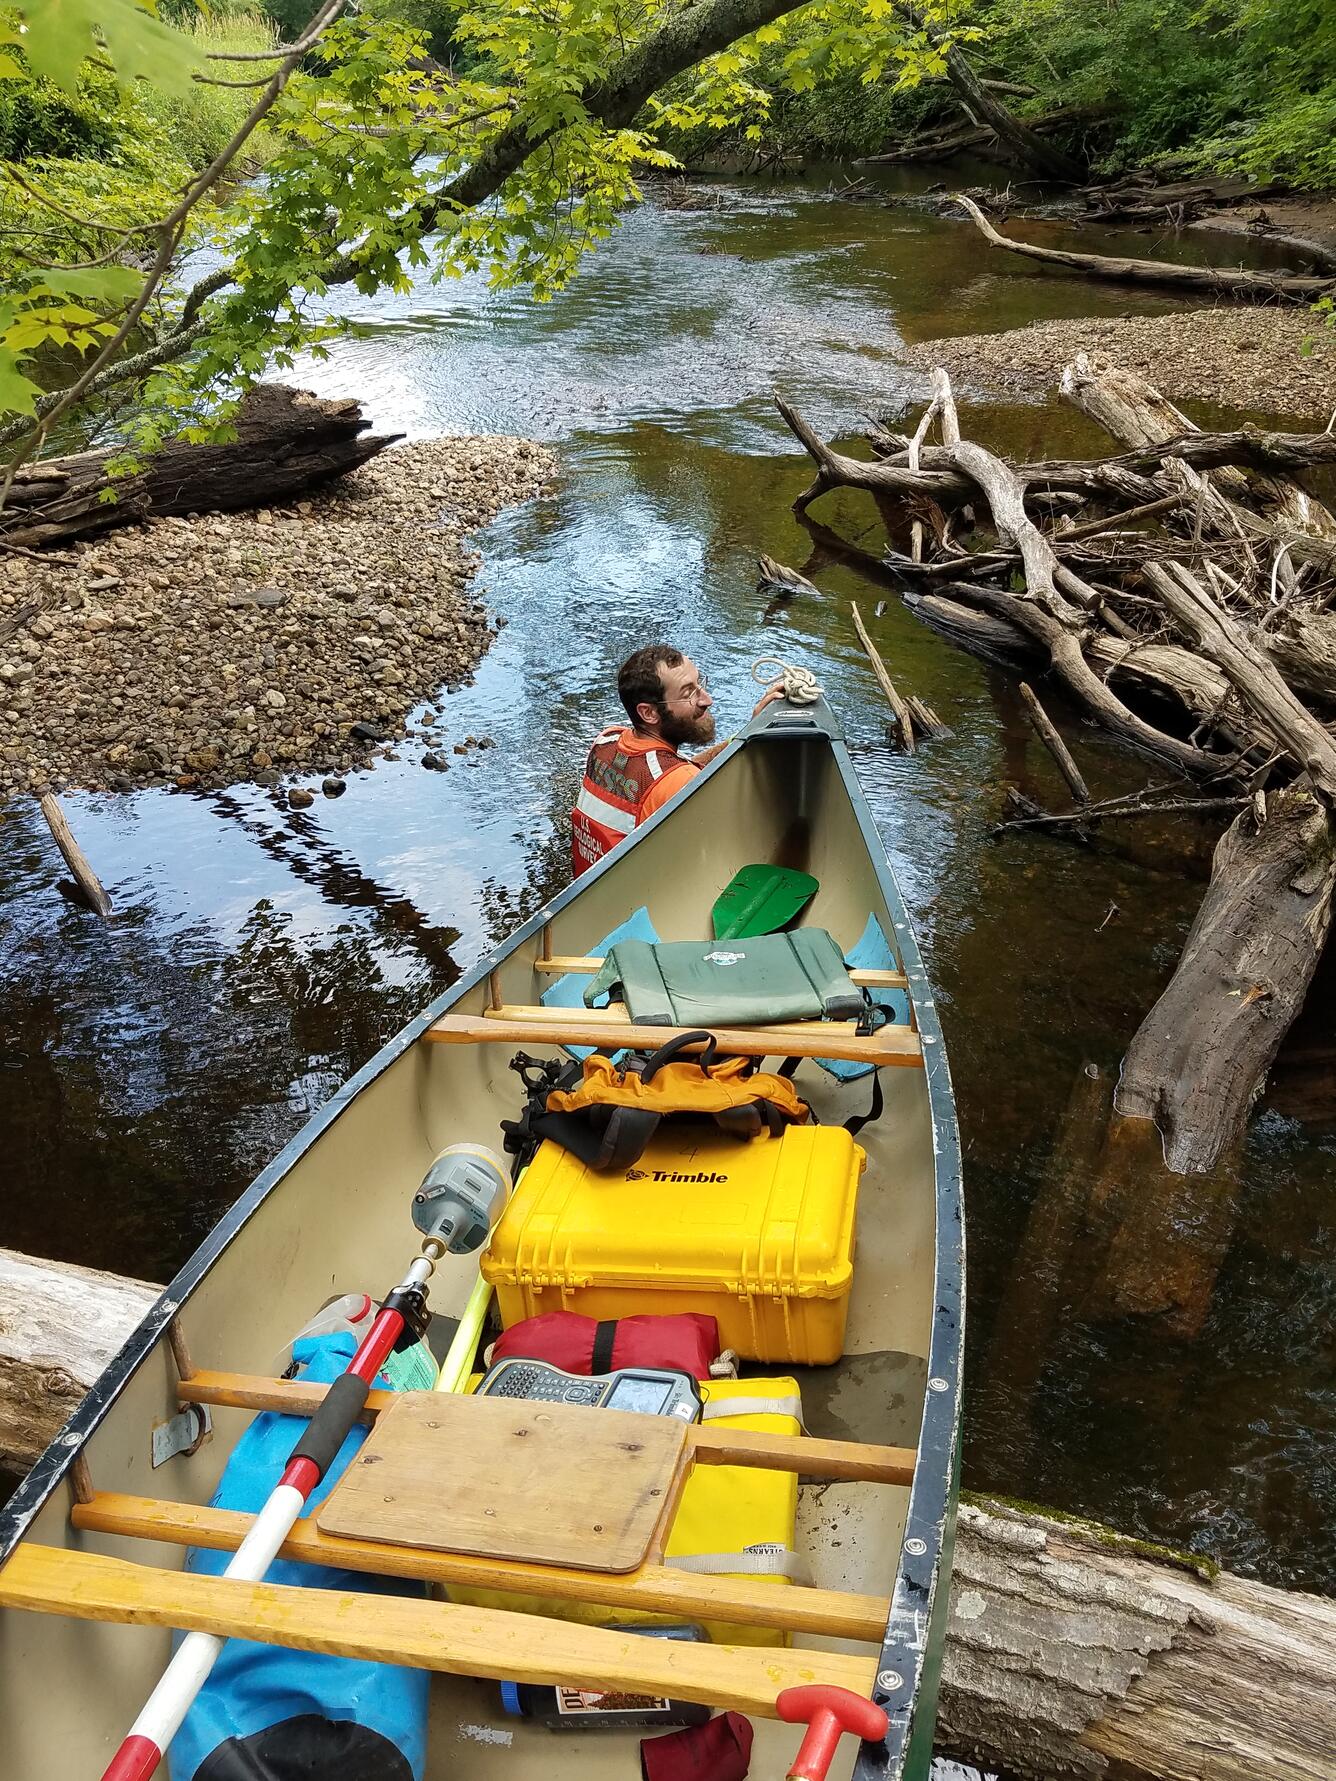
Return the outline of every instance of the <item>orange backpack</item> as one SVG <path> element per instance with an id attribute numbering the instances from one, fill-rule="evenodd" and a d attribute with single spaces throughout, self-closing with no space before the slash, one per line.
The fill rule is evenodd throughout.
<path id="1" fill-rule="evenodd" d="M 756 1070 L 754 1059 L 732 1056 L 717 1058 L 714 1036 L 703 1031 L 680 1034 L 652 1055 L 623 1054 L 620 1063 L 598 1052 L 586 1058 L 576 1077 L 576 1066 L 546 1064 L 522 1054 L 513 1061 L 530 1091 L 530 1104 L 522 1121 L 505 1123 L 507 1150 L 526 1150 L 539 1140 L 551 1138 L 595 1170 L 624 1169 L 637 1161 L 663 1117 L 678 1114 L 710 1115 L 724 1131 L 746 1141 L 766 1131 L 776 1136 L 787 1124 L 805 1122 L 810 1112 L 786 1077 Z M 689 1045 L 704 1046 L 698 1057 L 677 1056 Z"/>

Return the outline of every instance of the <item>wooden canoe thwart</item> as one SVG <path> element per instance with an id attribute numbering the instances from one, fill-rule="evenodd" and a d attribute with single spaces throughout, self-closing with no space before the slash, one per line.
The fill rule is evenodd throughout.
<path id="1" fill-rule="evenodd" d="M 956 1508 L 963 1315 L 958 1147 L 940 1030 L 907 915 L 835 721 L 823 703 L 800 708 L 772 703 L 669 803 L 423 1011 L 315 1115 L 155 1301 L 0 1515 L 0 1709 L 7 1775 L 101 1774 L 120 1740 L 214 1738 L 214 1726 L 252 1724 L 247 1688 L 269 1714 L 255 1735 L 277 1742 L 297 1724 L 332 1725 L 426 1763 L 422 1781 L 586 1781 L 635 1772 L 641 1725 L 565 1740 L 518 1716 L 508 1684 L 664 1699 L 744 1712 L 754 1721 L 753 1773 L 779 1776 L 791 1767 L 801 1733 L 778 1712 L 785 1688 L 827 1683 L 885 1709 L 885 1738 L 843 1745 L 832 1774 L 860 1781 L 929 1781 L 934 1688 L 947 1626 L 946 1562 Z M 873 1032 L 848 1019 L 707 1027 L 722 1054 L 786 1064 L 820 1131 L 750 1141 L 685 1116 L 660 1123 L 653 1163 L 594 1179 L 590 1217 L 540 1186 L 565 1160 L 551 1150 L 511 1188 L 528 1232 L 517 1295 L 487 1284 L 505 1240 L 466 1254 L 414 1234 L 413 1214 L 449 1188 L 445 1150 L 500 1151 L 530 1092 L 508 1063 L 516 1049 L 656 1050 L 689 1029 L 631 1023 L 625 1007 L 548 1007 L 540 999 L 558 976 L 588 982 L 625 931 L 687 941 L 711 934 L 720 887 L 777 866 L 801 876 L 809 902 L 789 916 L 831 935 L 859 989 L 897 1011 Z M 705 1379 L 710 1351 L 695 1360 L 702 1420 L 590 1406 L 568 1380 L 521 1378 L 534 1397 L 469 1394 L 499 1327 L 512 1328 L 531 1303 L 577 1310 L 607 1325 L 642 1313 L 716 1313 L 716 1336 L 739 1355 L 738 1378 Z M 353 1393 L 326 1350 L 315 1378 L 270 1373 L 321 1305 L 427 1275 L 428 1344 L 442 1373 L 433 1391 Z M 247 1643 L 213 1671 L 198 1714 L 162 1678 L 179 1632 Z M 334 1666 L 271 1666 L 265 1645 L 387 1665 L 352 1719 Z M 338 1447 L 335 1407 L 360 1407 L 361 1442 L 312 1501 L 298 1480 Z M 184 1552 L 242 1554 L 233 1577 L 181 1566 Z M 177 1670 L 196 1688 L 209 1639 L 178 1646 Z M 185 1445 L 183 1409 L 208 1407 L 212 1437 Z M 702 1634 L 690 1640 L 636 1636 L 644 1617 Z M 274 1559 L 304 1566 L 293 1582 L 267 1581 Z M 232 1444 L 264 1412 L 291 1421 L 292 1436 L 268 1423 Z M 286 1459 L 285 1487 L 250 1513 Z M 403 1672 L 433 1671 L 429 1693 Z"/>
<path id="2" fill-rule="evenodd" d="M 437 1019 L 423 1036 L 431 1042 L 448 1044 L 505 1043 L 515 1042 L 647 1048 L 659 1048 L 686 1029 L 636 1024 L 610 1010 L 573 1011 L 502 1004 L 479 1015 L 447 1014 Z M 906 1027 L 887 1025 L 870 1034 L 860 1035 L 852 1022 L 816 1021 L 736 1028 L 713 1026 L 709 1029 L 722 1052 L 748 1056 L 797 1056 L 863 1062 L 881 1065 L 921 1065 L 924 1052 L 919 1034 Z"/>

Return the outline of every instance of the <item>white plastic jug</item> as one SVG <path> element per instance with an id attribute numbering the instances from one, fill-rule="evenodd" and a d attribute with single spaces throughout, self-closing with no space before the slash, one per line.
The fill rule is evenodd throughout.
<path id="1" fill-rule="evenodd" d="M 349 1332 L 360 1342 L 370 1329 L 377 1306 L 371 1296 L 361 1293 L 349 1293 L 336 1298 L 321 1308 L 281 1351 L 273 1366 L 275 1377 L 287 1377 L 293 1367 L 293 1347 L 303 1338 Z M 393 1390 L 432 1389 L 436 1382 L 438 1367 L 425 1341 L 420 1341 L 404 1351 L 391 1354 L 383 1365 L 382 1371 Z"/>
<path id="2" fill-rule="evenodd" d="M 343 1332 L 351 1333 L 360 1341 L 370 1328 L 375 1306 L 369 1295 L 361 1293 L 349 1293 L 336 1298 L 324 1306 L 299 1330 L 276 1358 L 272 1370 L 277 1377 L 287 1377 L 293 1365 L 293 1349 L 296 1342 L 305 1338 Z"/>

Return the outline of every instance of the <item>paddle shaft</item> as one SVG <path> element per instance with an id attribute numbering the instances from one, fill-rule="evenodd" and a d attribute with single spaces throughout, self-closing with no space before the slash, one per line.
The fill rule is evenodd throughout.
<path id="1" fill-rule="evenodd" d="M 405 1328 L 405 1315 L 388 1303 L 379 1313 L 345 1370 L 332 1385 L 295 1448 L 279 1480 L 224 1572 L 225 1577 L 250 1582 L 261 1582 L 359 1416 L 371 1386 Z M 192 1632 L 185 1637 L 105 1772 L 101 1781 L 149 1781 L 216 1662 L 225 1641 L 212 1633 Z M 392 1297 L 423 1291 L 443 1246 L 433 1240 L 423 1247 L 434 1252 L 417 1258 Z"/>

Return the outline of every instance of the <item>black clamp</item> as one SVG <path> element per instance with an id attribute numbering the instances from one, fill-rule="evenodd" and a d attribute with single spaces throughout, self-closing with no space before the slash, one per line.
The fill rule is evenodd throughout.
<path id="1" fill-rule="evenodd" d="M 419 1285 L 410 1288 L 396 1287 L 383 1302 L 382 1309 L 396 1312 L 404 1319 L 404 1326 L 395 1344 L 395 1352 L 403 1352 L 425 1338 L 430 1322 L 431 1315 L 428 1309 L 425 1291 Z"/>

